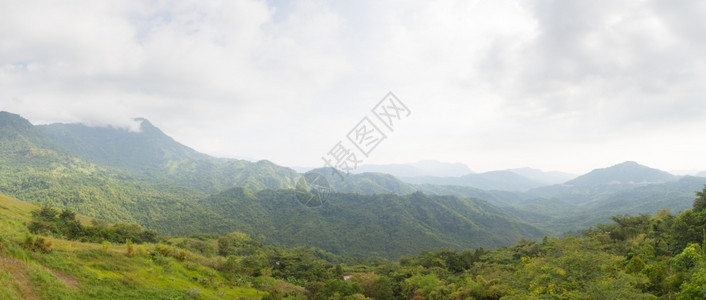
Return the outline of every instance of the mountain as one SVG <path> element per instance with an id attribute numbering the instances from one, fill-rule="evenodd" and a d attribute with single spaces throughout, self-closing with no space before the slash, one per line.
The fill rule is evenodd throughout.
<path id="1" fill-rule="evenodd" d="M 523 191 L 544 185 L 543 184 L 529 179 L 511 171 L 493 171 L 475 174 L 469 174 L 458 177 L 434 177 L 430 176 L 416 177 L 400 177 L 400 179 L 406 182 L 416 184 L 448 185 L 461 186 L 465 186 L 488 190 Z"/>
<path id="2" fill-rule="evenodd" d="M 515 221 L 496 207 L 478 199 L 462 199 L 457 197 L 428 195 L 419 192 L 403 196 L 392 194 L 366 195 L 334 192 L 323 206 L 313 209 L 300 204 L 294 191 L 279 191 L 265 190 L 254 193 L 244 188 L 234 188 L 201 200 L 200 205 L 218 214 L 224 220 L 215 222 L 213 232 L 241 231 L 254 236 L 262 236 L 265 241 L 281 246 L 311 245 L 335 253 L 349 256 L 398 258 L 403 255 L 416 253 L 420 249 L 447 247 L 458 249 L 508 245 L 521 238 L 537 238 L 542 236 L 543 232 L 527 224 Z"/>
<path id="3" fill-rule="evenodd" d="M 414 185 L 403 182 L 391 175 L 380 173 L 373 173 L 349 174 L 329 168 L 317 168 L 306 173 L 308 174 L 313 173 L 321 175 L 326 179 L 335 192 L 344 193 L 379 194 L 394 194 L 403 195 L 415 192 L 417 189 Z"/>
<path id="4" fill-rule="evenodd" d="M 468 174 L 473 172 L 467 166 L 461 163 L 449 163 L 432 160 L 423 160 L 418 162 L 409 164 L 386 164 L 382 165 L 368 164 L 364 164 L 359 166 L 355 169 L 355 173 L 384 173 L 399 177 L 433 176 L 446 177 L 460 176 Z"/>
<path id="5" fill-rule="evenodd" d="M 54 124 L 36 126 L 47 137 L 73 155 L 96 164 L 120 169 L 140 176 L 144 176 L 153 181 L 165 181 L 191 188 L 203 193 L 213 193 L 237 186 L 245 186 L 256 190 L 268 188 L 276 189 L 293 187 L 295 179 L 298 175 L 296 171 L 276 165 L 268 161 L 253 162 L 233 159 L 218 159 L 196 151 L 174 140 L 145 119 L 139 118 L 135 121 L 140 122 L 140 130 L 136 132 L 112 127 L 91 127 L 81 124 Z"/>
<path id="6" fill-rule="evenodd" d="M 535 196 L 549 198 L 560 198 L 573 203 L 578 203 L 586 201 L 596 195 L 610 193 L 622 190 L 631 189 L 637 186 L 662 183 L 674 181 L 680 178 L 667 172 L 637 164 L 636 162 L 627 161 L 607 168 L 596 169 L 586 174 L 580 176 L 563 184 L 539 187 L 527 191 L 527 193 Z"/>
<path id="7" fill-rule="evenodd" d="M 537 222 L 522 218 L 521 215 L 513 215 L 520 219 L 542 228 L 552 230 L 578 230 L 599 222 L 605 222 L 609 216 L 627 214 L 654 213 L 661 209 L 665 209 L 678 212 L 690 207 L 693 201 L 695 191 L 700 189 L 706 182 L 706 178 L 688 176 L 680 178 L 669 173 L 629 161 L 613 166 L 594 170 L 565 183 L 536 188 L 526 192 L 533 197 L 515 204 L 513 207 L 522 211 L 543 214 L 547 217 Z"/>
<path id="8" fill-rule="evenodd" d="M 81 124 L 56 124 L 35 126 L 46 136 L 62 147 L 75 155 L 99 164 L 121 168 L 142 170 L 159 168 L 171 161 L 191 160 L 208 158 L 209 157 L 177 142 L 153 125 L 147 120 L 142 118 L 138 118 L 134 120 L 140 123 L 140 130 L 135 132 L 125 129 L 110 127 L 91 127 Z"/>
<path id="9" fill-rule="evenodd" d="M 597 169 L 585 174 L 565 183 L 567 185 L 580 186 L 603 185 L 625 184 L 630 185 L 647 184 L 662 183 L 676 180 L 678 177 L 664 171 L 647 167 L 632 161 L 627 161 L 607 168 Z"/>
<path id="10" fill-rule="evenodd" d="M 701 190 L 706 184 L 706 178 L 702 177 L 685 176 L 677 180 L 663 183 L 636 185 L 615 185 L 602 185 L 586 187 L 553 186 L 562 190 L 551 196 L 530 198 L 519 202 L 513 206 L 519 213 L 507 212 L 513 217 L 554 233 L 581 230 L 599 222 L 607 222 L 611 216 L 629 214 L 633 215 L 644 214 L 653 214 L 661 210 L 668 210 L 673 213 L 677 213 L 692 207 L 695 196 L 695 191 Z M 531 213 L 543 215 L 544 218 L 536 219 Z"/>
<path id="11" fill-rule="evenodd" d="M 0 160 L 6 164 L 26 157 L 31 157 L 49 154 L 46 150 L 57 147 L 55 144 L 38 130 L 27 120 L 18 115 L 7 112 L 0 111 L 0 154 L 1 152 Z M 55 150 L 51 153 L 56 154 L 61 151 Z"/>
<path id="12" fill-rule="evenodd" d="M 703 171 L 698 173 L 694 176 L 702 177 L 706 177 L 706 171 Z"/>
<path id="13" fill-rule="evenodd" d="M 539 183 L 547 185 L 563 183 L 570 180 L 574 179 L 576 175 L 555 171 L 546 172 L 541 170 L 530 168 L 517 168 L 515 169 L 509 169 L 507 170 L 517 174 L 524 177 Z"/>

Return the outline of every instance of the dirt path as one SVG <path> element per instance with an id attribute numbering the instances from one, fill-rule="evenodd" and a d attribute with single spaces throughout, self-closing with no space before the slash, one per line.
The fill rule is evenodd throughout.
<path id="1" fill-rule="evenodd" d="M 27 264 L 25 262 L 12 258 L 0 256 L 0 269 L 4 270 L 9 273 L 14 280 L 15 285 L 20 294 L 23 299 L 28 299 L 32 300 L 36 299 L 40 299 L 37 294 L 35 288 L 31 282 Z M 55 270 L 41 266 L 42 269 L 52 274 L 63 282 L 70 288 L 75 288 L 78 286 L 78 282 L 71 276 Z"/>
<path id="2" fill-rule="evenodd" d="M 29 299 L 31 300 L 40 299 L 37 295 L 35 289 L 32 285 L 30 281 L 30 277 L 28 273 L 28 269 L 25 263 L 21 261 L 11 258 L 0 256 L 0 266 L 2 266 L 2 269 L 9 273 L 13 280 L 16 288 L 23 299 Z"/>

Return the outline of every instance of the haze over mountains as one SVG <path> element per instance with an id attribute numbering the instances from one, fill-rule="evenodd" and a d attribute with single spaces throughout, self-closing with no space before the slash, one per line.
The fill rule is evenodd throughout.
<path id="1" fill-rule="evenodd" d="M 375 172 L 376 173 L 386 173 L 398 177 L 436 176 L 441 177 L 451 177 L 462 176 L 473 172 L 467 165 L 459 163 L 450 163 L 433 160 L 423 160 L 415 163 L 405 164 L 387 164 L 383 165 L 369 164 L 362 164 L 355 169 L 355 173 Z"/>
<path id="2" fill-rule="evenodd" d="M 599 169 L 577 177 L 559 172 L 545 172 L 528 168 L 474 173 L 465 165 L 427 161 L 411 164 L 361 166 L 358 171 L 388 171 L 351 174 L 341 179 L 334 175 L 327 177 L 336 191 L 321 208 L 306 208 L 295 199 L 294 186 L 301 175 L 294 170 L 265 161 L 254 162 L 210 157 L 177 142 L 143 118 L 138 132 L 108 127 L 91 127 L 79 124 L 56 124 L 35 126 L 18 115 L 0 111 L 0 192 L 23 200 L 69 208 L 84 214 L 113 221 L 135 222 L 166 234 L 240 231 L 262 237 L 268 243 L 285 246 L 312 245 L 337 253 L 355 256 L 399 257 L 422 248 L 452 247 L 457 249 L 508 245 L 521 238 L 538 238 L 545 234 L 560 234 L 567 231 L 579 230 L 617 214 L 650 213 L 663 208 L 678 212 L 691 206 L 695 191 L 700 190 L 706 182 L 704 177 L 680 177 L 631 162 Z M 361 239 L 343 239 L 337 234 L 344 231 L 361 235 Z M 316 169 L 319 173 L 331 175 L 330 170 Z"/>

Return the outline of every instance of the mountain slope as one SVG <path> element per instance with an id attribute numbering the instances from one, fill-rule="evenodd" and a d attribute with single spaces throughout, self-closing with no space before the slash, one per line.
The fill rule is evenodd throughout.
<path id="1" fill-rule="evenodd" d="M 521 238 L 539 238 L 543 233 L 532 226 L 514 221 L 502 214 L 501 210 L 481 200 L 463 199 L 451 196 L 432 196 L 418 193 L 402 196 L 392 194 L 370 195 L 334 193 L 323 207 L 314 209 L 301 205 L 293 191 L 275 191 L 265 190 L 254 193 L 242 188 L 235 188 L 202 200 L 199 204 L 219 214 L 224 220 L 215 231 L 224 232 L 235 230 L 263 237 L 266 242 L 284 246 L 311 245 L 339 254 L 363 257 L 383 257 L 392 258 L 414 253 L 419 249 L 449 247 L 457 249 L 508 245 Z"/>
<path id="2" fill-rule="evenodd" d="M 145 119 L 134 119 L 140 123 L 140 132 L 133 132 L 126 129 L 107 127 L 91 127 L 81 124 L 62 124 L 40 125 L 36 127 L 56 143 L 72 153 L 83 158 L 99 164 L 122 168 L 142 170 L 152 168 L 157 168 L 172 160 L 203 159 L 209 157 L 175 141 Z"/>
<path id="3" fill-rule="evenodd" d="M 147 180 L 169 182 L 194 189 L 200 192 L 213 193 L 237 186 L 245 186 L 256 190 L 268 188 L 286 188 L 294 186 L 294 180 L 298 174 L 293 170 L 265 161 L 254 163 L 242 160 L 216 159 L 179 143 L 164 133 L 145 119 L 135 119 L 141 124 L 139 133 L 124 129 L 109 127 L 91 127 L 80 124 L 52 124 L 38 127 L 47 137 L 74 155 L 88 161 L 101 165 L 108 166 L 130 172 L 138 176 L 145 176 Z"/>

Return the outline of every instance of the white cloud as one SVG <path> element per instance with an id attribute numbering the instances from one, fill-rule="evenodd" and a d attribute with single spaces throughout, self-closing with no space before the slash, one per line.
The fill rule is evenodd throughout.
<path id="1" fill-rule="evenodd" d="M 0 15 L 0 109 L 19 113 L 34 122 L 84 122 L 100 125 L 134 126 L 131 117 L 144 116 L 176 139 L 204 152 L 271 159 L 287 165 L 313 165 L 391 89 L 415 112 L 366 162 L 403 162 L 429 158 L 465 162 L 475 170 L 529 166 L 578 172 L 642 156 L 645 163 L 685 169 L 706 168 L 700 157 L 674 159 L 678 149 L 658 141 L 687 145 L 699 129 L 706 129 L 706 103 L 700 99 L 704 89 L 704 3 L 684 1 L 432 1 L 239 1 L 202 2 L 81 1 L 73 2 L 27 1 L 5 3 Z M 654 155 L 641 155 L 648 146 Z M 705 151 L 706 145 L 693 145 Z"/>

